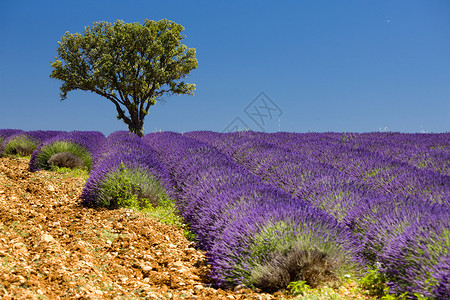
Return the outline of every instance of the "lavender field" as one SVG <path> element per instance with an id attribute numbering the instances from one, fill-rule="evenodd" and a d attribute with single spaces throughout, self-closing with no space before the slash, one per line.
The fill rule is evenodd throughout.
<path id="1" fill-rule="evenodd" d="M 31 132 L 16 130 L 0 130 L 1 151 L 5 155 L 31 153 L 30 170 L 50 168 L 52 164 L 84 167 L 91 172 L 83 191 L 82 203 L 87 206 L 157 206 L 172 201 L 194 235 L 197 246 L 206 251 L 212 268 L 212 280 L 217 287 L 230 288 L 241 285 L 273 292 L 286 287 L 289 283 L 303 281 L 314 287 L 348 278 L 357 278 L 374 269 L 383 277 L 389 287 L 389 293 L 413 298 L 450 299 L 450 133 L 433 134 L 379 133 L 272 133 L 250 132 L 222 133 L 203 131 L 183 133 L 168 132 L 150 133 L 141 138 L 128 132 L 116 132 L 106 137 L 98 132 Z"/>

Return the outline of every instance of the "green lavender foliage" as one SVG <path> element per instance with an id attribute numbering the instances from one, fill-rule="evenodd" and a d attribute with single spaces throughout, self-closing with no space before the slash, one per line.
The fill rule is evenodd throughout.
<path id="1" fill-rule="evenodd" d="M 332 240 L 328 240 L 306 228 L 302 230 L 302 234 L 296 234 L 289 229 L 294 225 L 285 221 L 281 221 L 276 223 L 270 223 L 258 234 L 253 239 L 253 245 L 250 251 L 254 266 L 250 278 L 250 283 L 262 289 L 274 291 L 286 287 L 291 282 L 304 282 L 309 286 L 315 288 L 325 283 L 333 284 L 341 280 L 344 275 L 356 272 L 355 264 L 348 259 L 348 255 L 339 244 Z M 271 256 L 266 256 L 268 252 Z"/>
<path id="2" fill-rule="evenodd" d="M 3 155 L 9 155 L 28 156 L 32 154 L 34 150 L 38 147 L 39 141 L 25 135 L 18 135 L 9 141 L 5 146 L 3 151 Z"/>
<path id="3" fill-rule="evenodd" d="M 123 207 L 135 207 L 141 209 L 151 207 L 155 207 L 164 202 L 167 201 L 167 197 L 163 189 L 159 184 L 157 179 L 151 174 L 141 169 L 128 169 L 122 162 L 120 166 L 115 172 L 108 174 L 102 183 L 100 189 L 99 202 L 100 206 L 112 208 Z"/>
<path id="4" fill-rule="evenodd" d="M 86 169 L 90 170 L 92 166 L 92 159 L 90 153 L 84 148 L 80 145 L 72 142 L 62 141 L 57 141 L 41 148 L 41 152 L 37 155 L 37 164 L 38 168 L 43 169 L 51 169 L 52 166 L 48 163 L 49 159 L 55 154 L 64 152 L 73 154 L 81 159 Z"/>

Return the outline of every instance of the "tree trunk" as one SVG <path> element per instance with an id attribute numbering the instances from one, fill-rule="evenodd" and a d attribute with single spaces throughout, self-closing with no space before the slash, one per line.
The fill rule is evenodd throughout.
<path id="1" fill-rule="evenodd" d="M 139 137 L 143 137 L 144 136 L 143 123 L 144 122 L 133 122 L 133 120 L 131 124 L 128 124 L 129 130 L 129 131 L 134 133 L 138 135 Z"/>
<path id="2" fill-rule="evenodd" d="M 144 132 L 143 128 L 144 120 L 139 118 L 137 111 L 135 113 L 134 111 L 132 112 L 129 110 L 131 118 L 130 119 L 131 122 L 128 124 L 129 130 L 129 131 L 134 133 L 138 135 L 139 137 L 143 137 L 144 136 Z"/>

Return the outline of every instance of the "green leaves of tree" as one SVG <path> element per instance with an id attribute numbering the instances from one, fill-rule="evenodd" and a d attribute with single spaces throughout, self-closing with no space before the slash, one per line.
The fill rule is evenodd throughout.
<path id="1" fill-rule="evenodd" d="M 104 21 L 95 23 L 91 26 L 87 26 L 82 34 L 78 33 L 72 34 L 67 31 L 58 44 L 58 55 L 51 65 L 53 70 L 50 76 L 63 82 L 60 88 L 61 100 L 66 100 L 68 92 L 79 89 L 96 93 L 110 100 L 115 104 L 119 119 L 128 124 L 131 131 L 136 132 L 142 130 L 143 120 L 148 113 L 150 106 L 156 104 L 158 98 L 165 94 L 184 94 L 193 95 L 195 85 L 180 80 L 188 75 L 190 71 L 197 68 L 198 64 L 195 54 L 195 49 L 186 47 L 181 42 L 185 37 L 182 33 L 185 28 L 177 23 L 165 19 L 158 21 L 145 20 L 144 25 L 137 23 L 125 23 L 119 20 L 112 24 Z M 128 110 L 128 116 L 123 108 Z"/>

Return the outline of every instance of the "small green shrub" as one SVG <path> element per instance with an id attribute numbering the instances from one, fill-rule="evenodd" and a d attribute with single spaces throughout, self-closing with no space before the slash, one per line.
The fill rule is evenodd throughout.
<path id="1" fill-rule="evenodd" d="M 39 142 L 25 135 L 17 135 L 19 136 L 15 137 L 8 142 L 5 146 L 3 151 L 3 155 L 22 156 L 22 157 L 29 156 L 33 153 L 33 152 L 38 146 Z"/>
<path id="2" fill-rule="evenodd" d="M 87 170 L 78 168 L 74 169 L 69 168 L 65 167 L 52 166 L 50 169 L 50 171 L 55 172 L 59 174 L 65 175 L 68 177 L 70 176 L 83 178 L 87 179 L 89 175 L 89 174 Z"/>
<path id="3" fill-rule="evenodd" d="M 60 152 L 52 155 L 48 161 L 47 161 L 50 166 L 64 167 L 72 169 L 80 168 L 81 169 L 86 169 L 86 167 L 80 157 L 79 157 L 72 153 L 68 152 Z"/>
<path id="4" fill-rule="evenodd" d="M 103 181 L 100 187 L 99 200 L 98 205 L 112 209 L 120 207 L 128 207 L 140 211 L 148 216 L 156 218 L 165 224 L 178 226 L 183 228 L 185 236 L 192 239 L 195 238 L 193 233 L 189 231 L 182 218 L 179 214 L 174 200 L 169 197 L 161 186 L 157 178 L 153 175 L 142 169 L 130 169 L 126 167 L 121 163 L 120 167 L 114 172 L 108 175 Z"/>
<path id="5" fill-rule="evenodd" d="M 310 286 L 304 281 L 293 281 L 295 282 L 290 282 L 287 287 L 290 291 L 291 294 L 295 296 L 302 295 L 303 295 L 308 291 L 310 290 Z"/>
<path id="6" fill-rule="evenodd" d="M 148 208 L 154 208 L 158 206 L 163 206 L 175 210 L 174 202 L 167 195 L 159 183 L 158 179 L 147 171 L 139 168 L 133 169 L 126 168 L 122 162 L 120 166 L 116 171 L 109 174 L 103 181 L 100 188 L 101 191 L 99 199 L 102 206 L 113 208 L 120 207 L 131 207 L 138 208 L 141 210 Z"/>
<path id="7" fill-rule="evenodd" d="M 336 285 L 345 274 L 350 274 L 356 271 L 354 263 L 349 260 L 341 246 L 331 240 L 326 241 L 323 238 L 305 230 L 303 234 L 297 235 L 293 233 L 282 235 L 279 233 L 284 231 L 289 232 L 288 228 L 292 225 L 282 221 L 266 228 L 254 237 L 254 241 L 251 251 L 251 257 L 258 258 L 258 261 L 253 262 L 254 267 L 250 277 L 250 284 L 263 290 L 270 291 L 274 291 L 285 288 L 292 282 L 304 282 L 313 289 L 325 284 Z M 270 252 L 270 256 L 266 255 Z"/>
<path id="8" fill-rule="evenodd" d="M 36 160 L 36 164 L 39 169 L 51 169 L 51 159 L 55 154 L 62 153 L 70 153 L 79 158 L 87 170 L 90 170 L 92 166 L 92 159 L 90 153 L 84 148 L 76 143 L 64 141 L 56 141 L 56 142 L 43 146 L 40 150 L 40 152 L 37 156 Z M 56 165 L 63 168 L 65 165 Z"/>
<path id="9" fill-rule="evenodd" d="M 125 167 L 123 163 L 121 163 L 120 167 L 114 172 L 107 175 L 100 187 L 99 200 L 98 205 L 111 208 L 126 207 L 133 207 L 141 210 L 150 207 L 156 207 L 165 200 L 166 196 L 164 190 L 159 184 L 158 180 L 153 175 L 142 169 L 130 169 Z"/>
<path id="10" fill-rule="evenodd" d="M 359 285 L 362 289 L 366 290 L 369 295 L 374 296 L 378 298 L 388 295 L 389 288 L 386 284 L 386 279 L 384 275 L 380 273 L 377 269 L 369 269 L 364 277 L 359 280 Z"/>
<path id="11" fill-rule="evenodd" d="M 424 300 L 429 298 L 417 293 L 414 293 L 414 297 L 411 298 L 410 294 L 407 291 L 399 295 L 394 295 L 390 293 L 390 287 L 386 284 L 388 280 L 386 279 L 385 275 L 380 272 L 377 268 L 370 268 L 364 277 L 360 278 L 358 283 L 360 288 L 365 291 L 365 293 L 378 299 L 387 300 L 400 300 L 411 299 Z"/>

